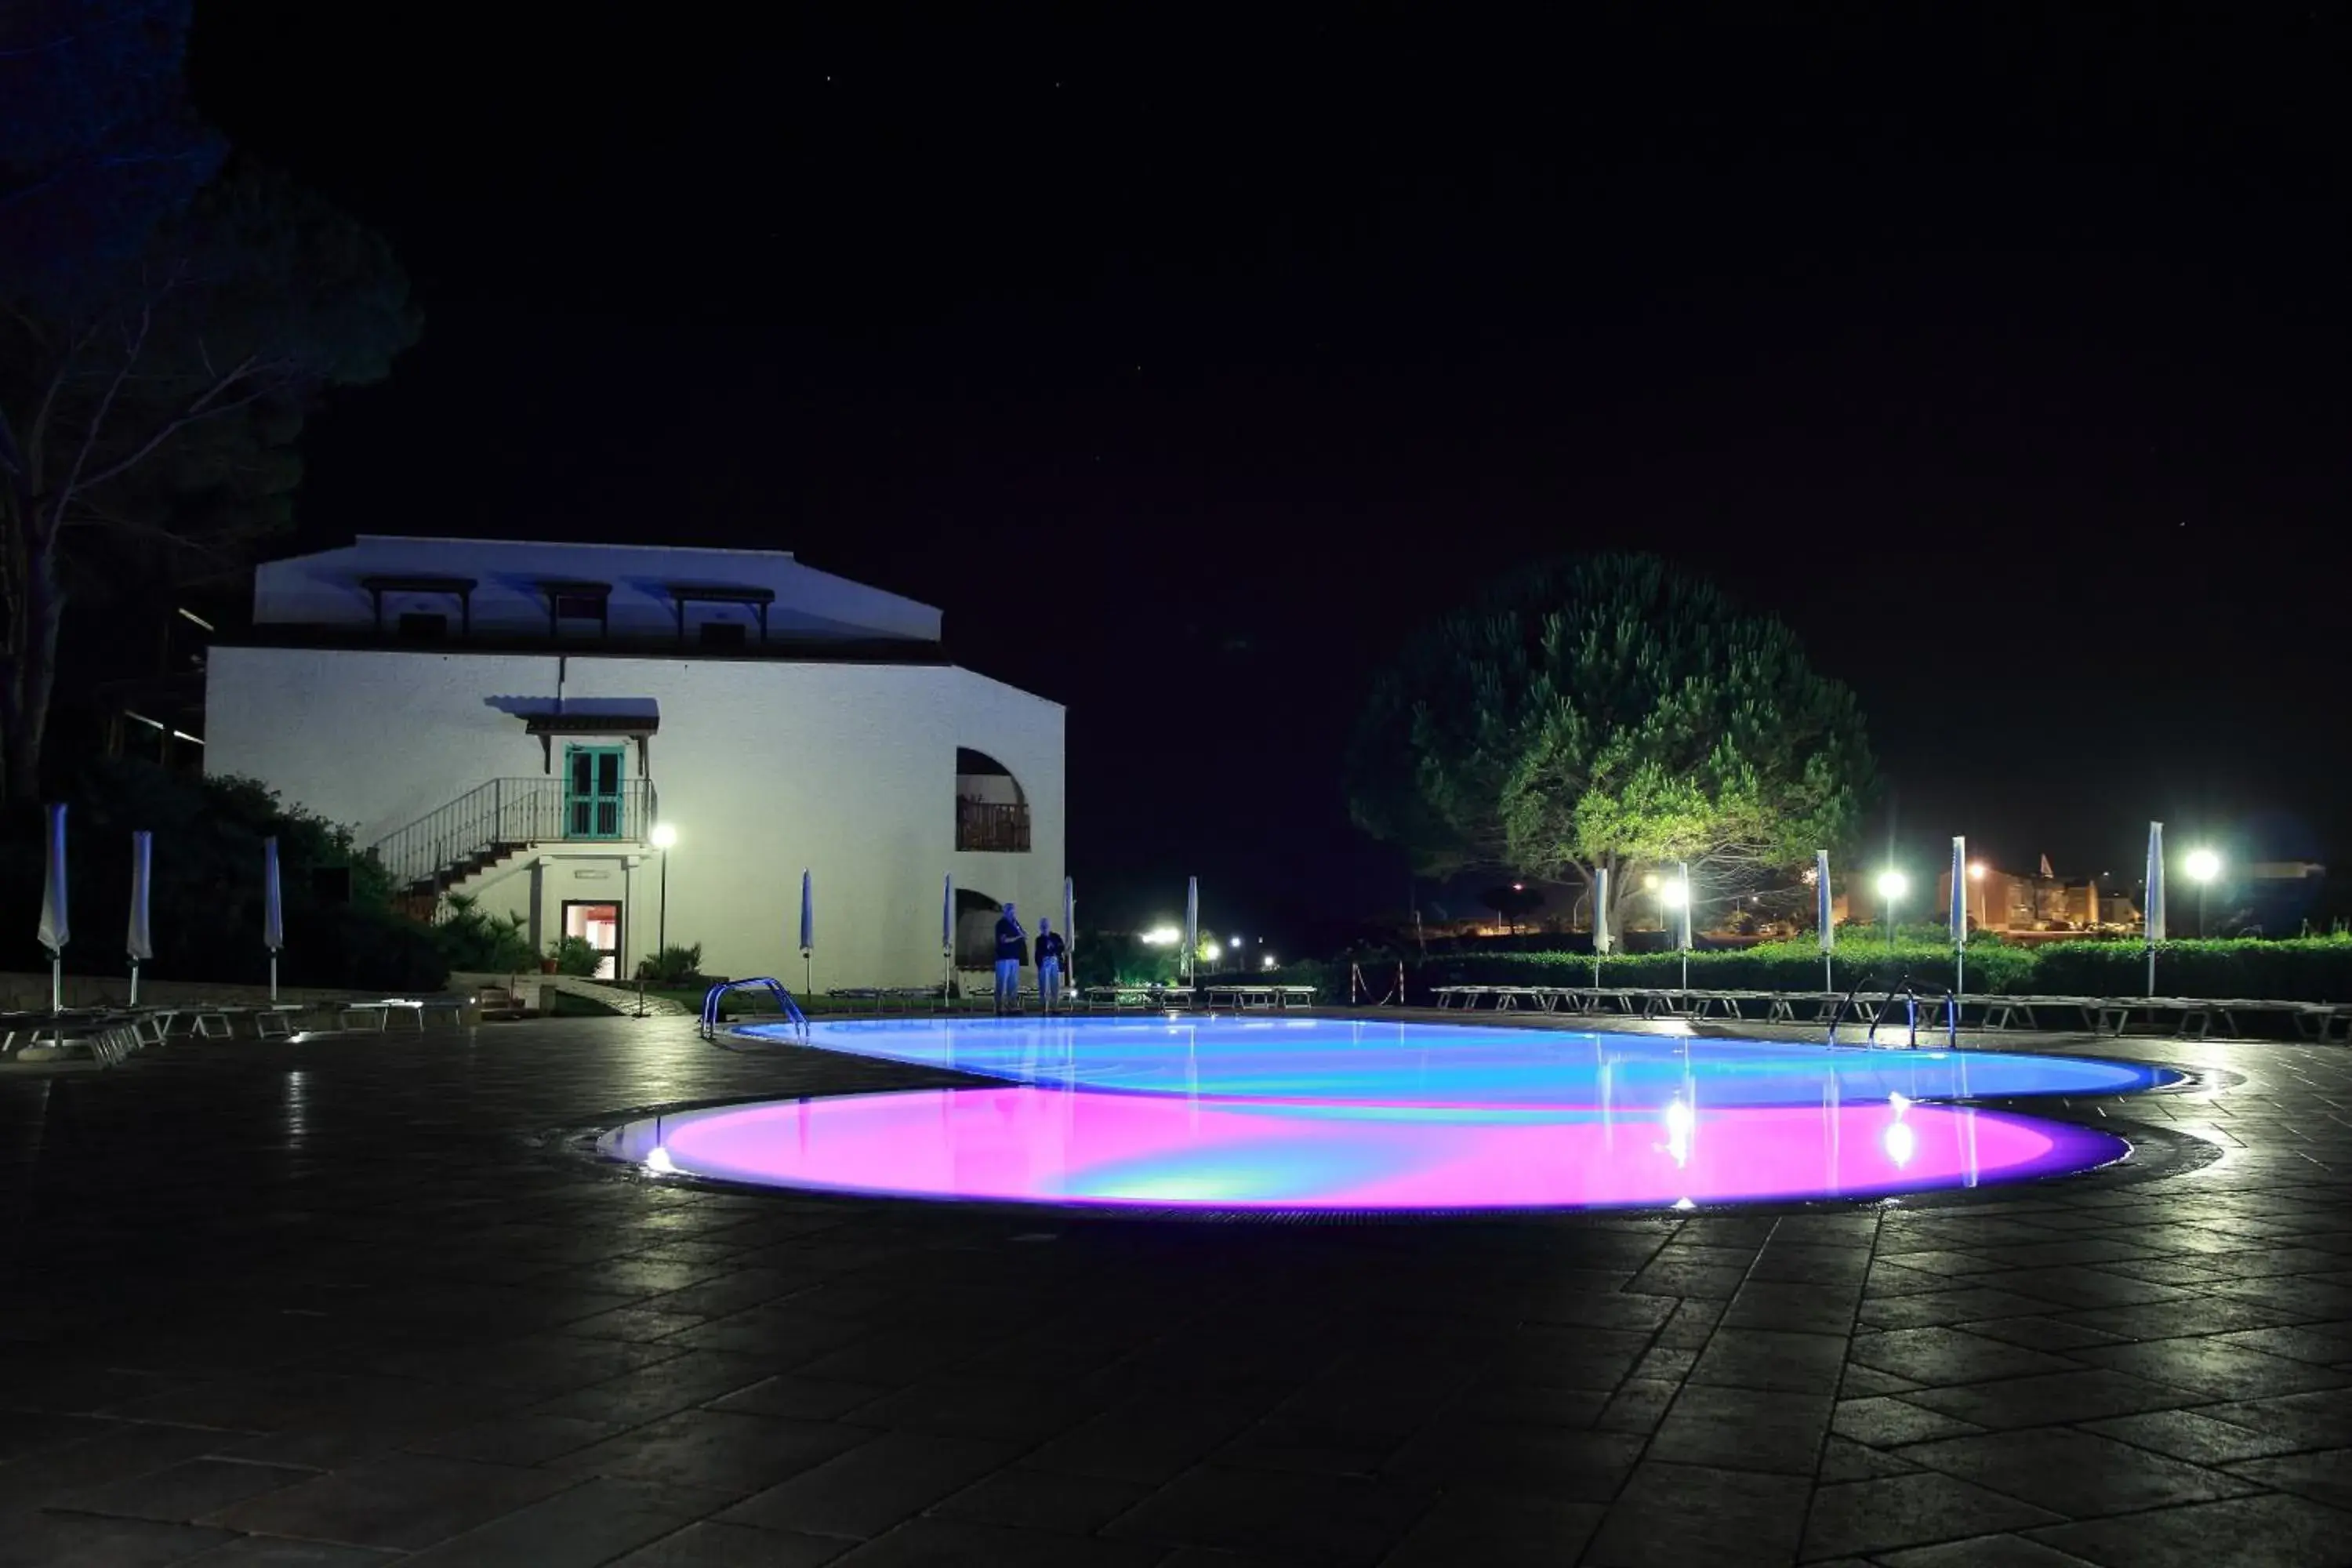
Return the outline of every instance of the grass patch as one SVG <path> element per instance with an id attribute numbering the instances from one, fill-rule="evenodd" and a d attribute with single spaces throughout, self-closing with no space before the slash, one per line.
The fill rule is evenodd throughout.
<path id="1" fill-rule="evenodd" d="M 595 1016 L 605 1017 L 620 1016 L 620 1010 L 590 998 L 564 992 L 549 989 L 542 995 L 541 1012 L 542 1016 Z"/>

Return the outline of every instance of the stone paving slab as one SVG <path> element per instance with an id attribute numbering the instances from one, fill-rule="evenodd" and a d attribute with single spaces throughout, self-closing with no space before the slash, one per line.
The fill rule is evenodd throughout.
<path id="1" fill-rule="evenodd" d="M 946 1085 L 945 1074 L 801 1049 L 718 1050 L 676 1018 L 547 1021 L 442 1033 L 166 1048 L 108 1075 L 0 1081 L 0 1568 L 47 1563 L 709 1565 L 1031 1563 L 1112 1568 L 1811 1563 L 1843 1568 L 2352 1563 L 2352 1051 L 2339 1046 L 2074 1039 L 2038 1043 L 2200 1068 L 2193 1091 L 2042 1107 L 2221 1160 L 2179 1159 L 1946 1200 L 1402 1224 L 1209 1225 L 709 1189 L 633 1180 L 566 1155 L 553 1133 L 656 1104 Z"/>

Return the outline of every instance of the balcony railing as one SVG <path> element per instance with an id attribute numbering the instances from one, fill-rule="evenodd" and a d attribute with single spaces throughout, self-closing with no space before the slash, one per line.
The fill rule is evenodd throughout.
<path id="1" fill-rule="evenodd" d="M 961 797 L 958 802 L 956 848 L 961 851 L 1000 852 L 1026 852 L 1032 847 L 1029 809 L 1025 804 L 1002 804 Z"/>
<path id="2" fill-rule="evenodd" d="M 625 778 L 613 792 L 577 794 L 563 776 L 497 779 L 480 785 L 380 841 L 373 849 L 398 888 L 446 887 L 499 858 L 531 844 L 554 841 L 645 842 L 656 817 L 657 803 L 650 779 Z"/>

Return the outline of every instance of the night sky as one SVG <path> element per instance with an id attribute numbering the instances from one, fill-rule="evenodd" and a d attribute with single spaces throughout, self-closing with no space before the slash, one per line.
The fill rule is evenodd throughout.
<path id="1" fill-rule="evenodd" d="M 2245 857 L 2351 857 L 2341 534 L 2352 518 L 2344 19 L 2336 7 L 2216 7 L 2213 25 L 2051 23 L 2038 7 L 1942 7 L 1935 27 L 1849 7 L 1838 24 L 1754 26 L 1678 6 L 1650 31 L 1549 31 L 1348 8 L 1328 26 L 1126 6 L 1022 25 L 863 7 L 576 6 L 529 31 L 476 7 L 215 3 L 198 5 L 196 84 L 205 110 L 249 153 L 289 167 L 391 237 L 419 289 L 426 331 L 385 386 L 342 397 L 308 438 L 300 549 L 369 531 L 762 545 L 942 606 L 955 658 L 1069 705 L 1070 865 L 1101 919 L 1173 912 L 1198 871 L 1211 926 L 1304 933 L 1311 918 L 1402 909 L 1402 861 L 1348 827 L 1339 760 L 1368 671 L 1409 625 L 1497 573 L 1551 552 L 1630 545 L 1665 552 L 1783 616 L 1862 698 L 1893 791 L 1873 833 L 1927 875 L 1954 831 L 2005 866 L 2131 873 L 2148 817 Z"/>

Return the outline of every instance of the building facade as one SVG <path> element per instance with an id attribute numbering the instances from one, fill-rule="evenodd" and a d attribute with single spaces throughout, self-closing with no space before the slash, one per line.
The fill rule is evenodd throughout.
<path id="1" fill-rule="evenodd" d="M 263 565 L 257 573 L 251 635 L 214 647 L 206 668 L 206 772 L 256 779 L 373 847 L 419 915 L 446 911 L 453 893 L 524 918 L 541 952 L 566 935 L 589 941 L 605 974 L 625 979 L 661 944 L 701 944 L 706 973 L 799 976 L 800 877 L 814 880 L 817 987 L 919 985 L 940 978 L 943 878 L 960 890 L 959 945 L 976 944 L 994 904 L 1011 899 L 1041 914 L 1058 910 L 1063 873 L 1064 711 L 1058 705 L 946 662 L 938 610 L 801 565 L 788 553 L 361 536 L 353 546 Z"/>

